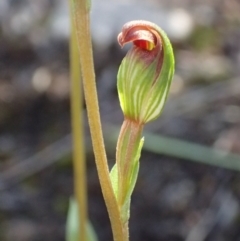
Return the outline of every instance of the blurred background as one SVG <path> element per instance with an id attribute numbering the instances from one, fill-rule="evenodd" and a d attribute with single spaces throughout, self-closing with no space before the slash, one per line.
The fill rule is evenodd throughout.
<path id="1" fill-rule="evenodd" d="M 0 241 L 40 241 L 65 240 L 65 224 L 69 198 L 73 193 L 69 101 L 69 15 L 68 2 L 64 0 L 0 0 Z M 240 2 L 236 0 L 125 0 L 118 1 L 103 0 L 92 0 L 92 31 L 96 74 L 102 120 L 105 128 L 114 125 L 119 128 L 123 119 L 118 100 L 116 86 L 116 76 L 118 67 L 127 50 L 119 48 L 116 37 L 125 22 L 136 19 L 143 19 L 155 22 L 167 32 L 173 43 L 176 60 L 176 72 L 171 89 L 169 100 L 161 118 L 146 127 L 147 132 L 165 136 L 223 150 L 227 153 L 240 154 Z M 142 154 L 139 177 L 132 200 L 130 227 L 130 236 L 132 241 L 240 241 L 240 177 L 237 167 L 231 170 L 192 161 L 191 157 L 186 158 L 158 153 L 145 149 Z M 112 240 L 110 225 L 100 189 L 86 123 L 85 125 L 88 175 L 89 214 L 100 241 Z M 182 148 L 164 138 L 164 144 L 170 149 L 185 153 L 192 153 L 207 162 L 211 162 L 203 149 L 192 149 L 191 145 L 186 144 Z M 112 143 L 112 132 L 105 132 L 109 163 L 113 164 L 115 147 Z"/>

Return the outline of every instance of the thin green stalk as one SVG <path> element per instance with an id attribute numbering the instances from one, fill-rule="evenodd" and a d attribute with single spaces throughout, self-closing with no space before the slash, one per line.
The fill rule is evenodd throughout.
<path id="1" fill-rule="evenodd" d="M 89 25 L 89 6 L 87 6 L 87 2 L 84 0 L 74 0 L 72 5 L 77 32 L 78 45 L 80 54 L 80 60 L 83 79 L 84 92 L 87 108 L 89 125 L 92 138 L 93 149 L 94 151 L 96 164 L 103 195 L 107 208 L 109 215 L 113 233 L 114 241 L 124 241 L 123 230 L 124 229 L 121 222 L 120 214 L 119 210 L 110 179 L 109 172 L 105 150 L 100 119 L 99 109 L 97 95 L 95 80 L 95 76 L 93 62 L 92 50 L 91 37 Z"/>
<path id="2" fill-rule="evenodd" d="M 136 171 L 136 163 L 138 168 L 139 166 L 138 162 L 140 161 L 136 158 L 138 155 L 139 147 L 141 140 L 142 136 L 143 124 L 137 122 L 126 118 L 122 125 L 117 143 L 116 160 L 118 175 L 118 184 L 117 199 L 121 214 L 121 217 L 124 229 L 124 240 L 127 241 L 129 240 L 129 231 L 128 224 L 130 203 L 130 199 L 136 179 L 133 179 L 133 172 Z"/>
<path id="3" fill-rule="evenodd" d="M 87 203 L 86 180 L 86 164 L 84 152 L 83 129 L 82 104 L 81 80 L 79 56 L 77 45 L 76 31 L 75 26 L 73 21 L 73 17 L 71 17 L 71 27 L 70 50 L 70 62 L 71 84 L 71 116 L 72 126 L 73 148 L 74 186 L 74 192 L 78 205 L 78 209 L 79 229 L 79 235 L 80 241 L 86 241 L 87 210 Z"/>

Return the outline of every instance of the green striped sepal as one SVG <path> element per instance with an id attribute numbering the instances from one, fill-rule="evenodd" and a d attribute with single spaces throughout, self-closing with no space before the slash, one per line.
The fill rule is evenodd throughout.
<path id="1" fill-rule="evenodd" d="M 121 107 L 126 118 L 142 123 L 146 123 L 157 118 L 161 114 L 167 97 L 174 72 L 174 59 L 172 47 L 170 42 L 164 31 L 154 24 L 150 22 L 140 20 L 126 23 L 123 27 L 121 32 L 118 37 L 118 41 L 121 46 L 123 46 L 127 43 L 132 42 L 133 46 L 128 52 L 121 64 L 118 73 L 118 80 L 117 84 L 118 88 L 118 93 Z"/>

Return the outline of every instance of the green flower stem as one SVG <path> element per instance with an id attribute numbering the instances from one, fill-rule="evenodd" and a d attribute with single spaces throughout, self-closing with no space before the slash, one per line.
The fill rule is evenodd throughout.
<path id="1" fill-rule="evenodd" d="M 136 181 L 139 165 L 139 159 L 140 155 L 139 150 L 141 150 L 142 145 L 140 144 L 142 136 L 143 124 L 127 118 L 125 118 L 121 128 L 117 144 L 116 158 L 118 187 L 117 190 L 117 199 L 119 207 L 121 214 L 121 219 L 124 231 L 124 241 L 129 241 L 129 235 L 128 222 L 130 210 L 130 198 Z"/>
<path id="2" fill-rule="evenodd" d="M 117 145 L 116 159 L 118 170 L 118 202 L 121 208 L 124 205 L 128 192 L 132 174 L 133 167 L 135 163 L 137 154 L 138 152 L 139 144 L 141 140 L 143 128 L 143 124 L 137 122 L 129 119 L 125 119 L 123 123 L 121 128 Z"/>
<path id="3" fill-rule="evenodd" d="M 100 119 L 99 109 L 97 95 L 93 62 L 92 50 L 91 37 L 89 25 L 89 10 L 86 6 L 86 0 L 74 0 L 72 6 L 75 22 L 77 33 L 78 44 L 80 56 L 80 61 L 83 79 L 83 84 L 86 103 L 87 106 L 88 118 L 92 140 L 93 147 L 97 169 L 102 190 L 103 195 L 107 208 L 109 215 L 113 233 L 114 241 L 124 241 L 123 231 L 120 214 L 116 198 L 113 191 L 112 185 L 110 179 L 104 144 Z"/>
<path id="4" fill-rule="evenodd" d="M 73 18 L 71 14 L 71 25 L 70 48 L 70 60 L 71 90 L 70 95 L 71 101 L 71 115 L 72 127 L 73 149 L 73 155 L 74 187 L 74 191 L 75 195 L 78 205 L 78 217 L 80 221 L 79 224 L 79 237 L 81 241 L 86 241 L 87 210 L 87 203 L 86 180 L 86 168 L 85 151 L 83 137 L 84 136 L 83 131 L 82 103 L 81 80 L 79 56 L 77 44 L 76 34 L 76 30 L 73 22 Z"/>

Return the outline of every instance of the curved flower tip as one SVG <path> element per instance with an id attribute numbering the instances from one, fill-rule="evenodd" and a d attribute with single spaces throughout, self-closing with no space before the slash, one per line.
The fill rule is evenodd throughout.
<path id="1" fill-rule="evenodd" d="M 118 73 L 118 89 L 121 107 L 124 113 L 125 117 L 143 123 L 156 119 L 160 114 L 163 108 L 169 89 L 173 75 L 174 69 L 174 60 L 172 48 L 169 40 L 165 33 L 156 25 L 150 22 L 140 20 L 138 21 L 132 21 L 127 23 L 123 26 L 122 30 L 118 36 L 118 41 L 121 47 L 128 43 L 133 43 L 133 47 L 128 52 L 126 56 L 123 60 Z"/>
<path id="2" fill-rule="evenodd" d="M 127 23 L 129 24 L 124 25 L 122 31 L 118 36 L 118 40 L 119 44 L 123 47 L 123 45 L 129 42 L 132 42 L 137 46 L 144 49 L 148 50 L 152 50 L 156 45 L 158 41 L 157 40 L 156 36 L 150 31 L 147 30 L 149 29 L 144 30 L 144 26 L 143 24 L 141 30 L 139 27 L 139 22 L 135 21 L 132 22 Z"/>

